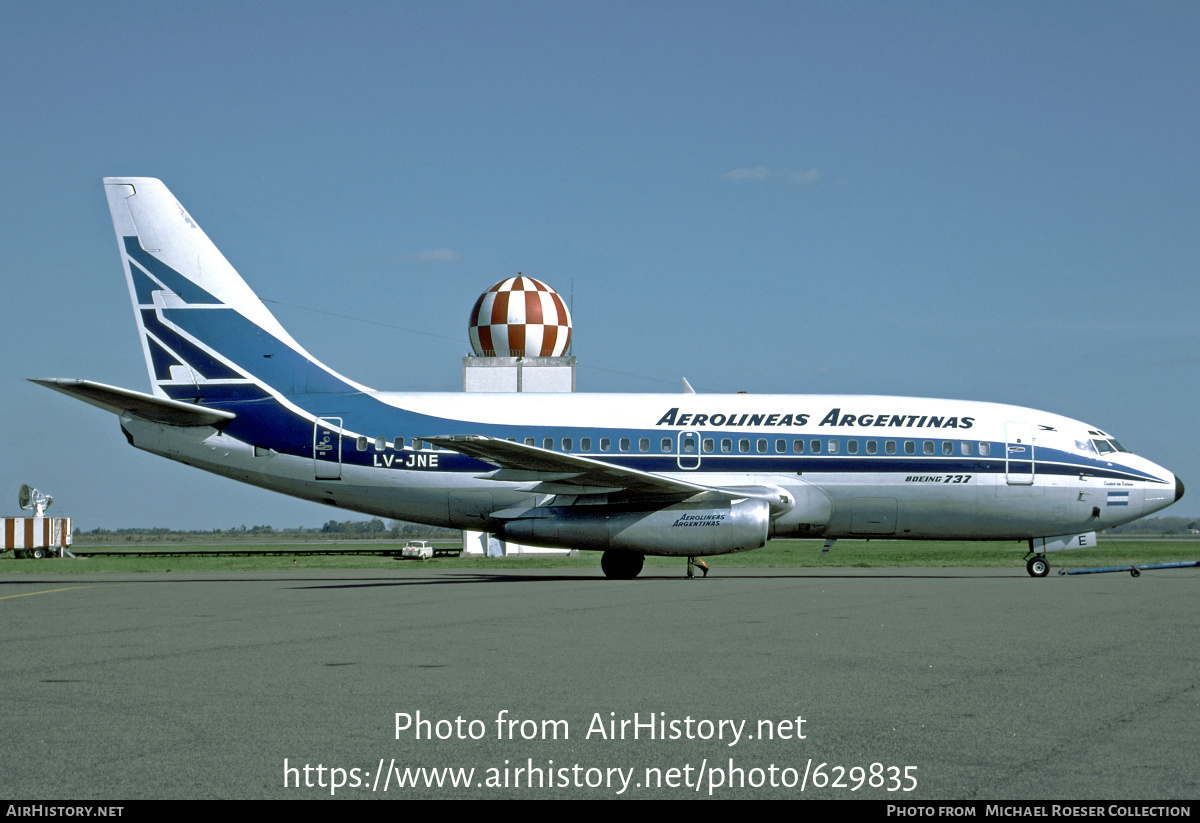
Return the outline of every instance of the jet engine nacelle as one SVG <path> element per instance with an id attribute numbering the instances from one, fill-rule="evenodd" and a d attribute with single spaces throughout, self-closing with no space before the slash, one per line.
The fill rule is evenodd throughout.
<path id="1" fill-rule="evenodd" d="M 507 521 L 498 531 L 506 539 L 532 545 L 593 550 L 621 550 L 653 555 L 710 556 L 760 548 L 766 544 L 770 522 L 769 504 L 763 499 L 746 499 L 723 506 L 710 504 L 696 505 L 680 504 L 653 511 L 634 511 L 603 507 L 578 506 L 533 509 L 520 519 Z"/>

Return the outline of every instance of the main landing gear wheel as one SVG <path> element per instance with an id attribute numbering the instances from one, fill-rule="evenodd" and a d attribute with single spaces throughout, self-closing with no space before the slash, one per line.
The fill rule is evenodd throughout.
<path id="1" fill-rule="evenodd" d="M 634 579 L 641 571 L 644 564 L 644 555 L 632 552 L 610 550 L 603 553 L 601 560 L 601 567 L 606 577 L 610 579 Z"/>
<path id="2" fill-rule="evenodd" d="M 1047 576 L 1050 568 L 1048 562 L 1044 556 L 1036 556 L 1029 559 L 1027 563 L 1027 570 L 1030 576 L 1035 577 L 1043 577 Z"/>

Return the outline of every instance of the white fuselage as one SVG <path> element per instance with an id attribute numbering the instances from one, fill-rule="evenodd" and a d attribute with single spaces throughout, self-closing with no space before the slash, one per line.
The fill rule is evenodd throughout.
<path id="1" fill-rule="evenodd" d="M 136 446 L 268 489 L 381 516 L 460 528 L 488 528 L 490 511 L 541 504 L 562 494 L 545 476 L 506 479 L 504 470 L 415 442 L 423 437 L 479 433 L 715 487 L 780 488 L 792 497 L 792 506 L 771 511 L 771 536 L 969 539 L 1019 539 L 1092 531 L 1127 522 L 1175 502 L 1177 481 L 1169 471 L 1127 451 L 1099 452 L 1094 443 L 1110 439 L 1088 424 L 1028 408 L 969 401 L 867 396 L 564 394 L 408 394 L 375 392 L 351 400 L 344 396 L 300 395 L 280 399 L 296 414 L 340 421 L 336 476 L 315 465 L 311 454 L 289 454 L 269 443 L 249 443 L 211 429 L 179 428 L 126 418 L 122 422 Z"/>

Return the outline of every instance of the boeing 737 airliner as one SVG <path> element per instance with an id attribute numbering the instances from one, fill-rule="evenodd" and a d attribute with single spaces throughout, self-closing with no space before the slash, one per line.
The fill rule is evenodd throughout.
<path id="1" fill-rule="evenodd" d="M 257 486 L 377 516 L 489 532 L 526 544 L 603 551 L 602 568 L 609 578 L 635 578 L 646 554 L 671 556 L 692 558 L 755 549 L 777 537 L 860 538 L 1028 541 L 1027 568 L 1033 577 L 1047 574 L 1046 551 L 1095 545 L 1096 532 L 1162 509 L 1182 497 L 1184 486 L 1170 471 L 1126 450 L 1112 436 L 1092 425 L 1034 409 L 983 402 L 882 396 L 400 393 L 374 391 L 325 367 L 289 335 L 160 180 L 145 178 L 105 178 L 104 183 L 152 390 L 145 393 L 82 380 L 38 379 L 39 383 L 115 413 L 129 442 L 140 449 Z"/>

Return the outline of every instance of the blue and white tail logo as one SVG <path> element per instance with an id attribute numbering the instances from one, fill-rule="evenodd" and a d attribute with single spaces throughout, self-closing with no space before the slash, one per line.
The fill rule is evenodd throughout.
<path id="1" fill-rule="evenodd" d="M 370 391 L 339 375 L 312 357 L 289 335 L 160 180 L 149 178 L 104 178 L 105 188 L 154 393 L 158 396 L 187 401 L 212 402 L 260 399 L 267 395 L 286 396 L 314 393 Z"/>

